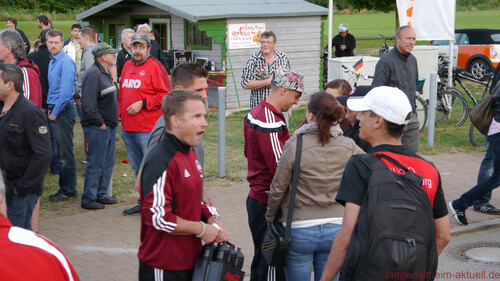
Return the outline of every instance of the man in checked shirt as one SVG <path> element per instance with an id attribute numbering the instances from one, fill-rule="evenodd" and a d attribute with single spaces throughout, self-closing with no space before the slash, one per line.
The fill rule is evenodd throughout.
<path id="1" fill-rule="evenodd" d="M 266 31 L 261 34 L 260 43 L 261 49 L 250 57 L 242 73 L 242 80 L 241 84 L 244 89 L 251 90 L 250 103 L 250 107 L 253 109 L 263 100 L 267 98 L 270 92 L 272 76 L 281 68 L 291 69 L 287 56 L 282 52 L 275 50 L 277 43 L 276 36 L 273 31 Z"/>

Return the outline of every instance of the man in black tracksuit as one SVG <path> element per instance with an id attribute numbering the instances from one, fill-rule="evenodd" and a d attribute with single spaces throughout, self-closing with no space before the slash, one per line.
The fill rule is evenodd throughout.
<path id="1" fill-rule="evenodd" d="M 23 74 L 20 68 L 15 65 L 0 63 L 0 166 L 4 173 L 5 179 L 8 210 L 8 217 L 14 226 L 31 229 L 30 222 L 33 210 L 39 198 L 42 194 L 44 177 L 51 158 L 51 147 L 47 116 L 41 109 L 24 97 L 23 93 Z"/>

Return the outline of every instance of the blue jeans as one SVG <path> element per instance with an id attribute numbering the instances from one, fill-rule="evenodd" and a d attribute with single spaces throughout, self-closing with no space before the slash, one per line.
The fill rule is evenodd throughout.
<path id="1" fill-rule="evenodd" d="M 324 224 L 316 226 L 304 228 L 291 228 L 291 241 L 288 255 L 287 264 L 285 268 L 286 277 L 287 281 L 295 281 L 310 280 L 312 267 L 314 266 L 314 280 L 319 281 L 328 258 L 334 240 L 341 226 L 336 224 Z M 338 275 L 332 280 L 337 281 L 338 279 Z"/>
<path id="2" fill-rule="evenodd" d="M 491 176 L 485 180 L 481 182 L 471 189 L 465 193 L 458 199 L 454 201 L 454 206 L 460 210 L 464 210 L 471 206 L 472 206 L 473 202 L 482 198 L 500 185 L 500 133 L 498 133 L 487 137 L 488 145 L 492 147 L 493 153 L 493 172 Z"/>
<path id="3" fill-rule="evenodd" d="M 30 230 L 32 230 L 30 223 L 34 207 L 36 206 L 39 196 L 35 194 L 29 194 L 24 196 L 20 196 L 13 193 L 11 199 L 7 202 L 8 214 L 8 218 L 14 226 L 16 226 Z"/>
<path id="4" fill-rule="evenodd" d="M 97 199 L 101 199 L 107 196 L 108 187 L 111 179 L 114 166 L 116 147 L 116 128 L 107 127 L 104 131 L 96 126 L 83 126 L 83 130 L 87 140 L 88 149 L 87 162 L 85 173 L 84 188 L 82 195 L 81 202 L 83 204 L 96 201 Z"/>
<path id="5" fill-rule="evenodd" d="M 140 167 L 143 158 L 146 151 L 147 142 L 150 135 L 150 133 L 140 132 L 134 132 L 122 130 L 121 135 L 125 145 L 128 154 L 131 167 L 137 177 Z"/>
<path id="6" fill-rule="evenodd" d="M 493 167 L 494 151 L 492 146 L 488 144 L 486 153 L 484 159 L 482 160 L 478 174 L 477 184 L 478 184 L 483 181 L 490 177 L 493 173 Z M 473 207 L 477 209 L 481 208 L 483 206 L 488 204 L 491 199 L 491 192 L 489 192 L 480 199 L 473 202 Z"/>
<path id="7" fill-rule="evenodd" d="M 52 153 L 50 166 L 51 174 L 56 175 L 60 174 L 60 164 L 58 154 L 58 150 L 54 134 L 52 122 L 49 122 L 49 129 L 51 137 L 51 143 Z"/>
<path id="8" fill-rule="evenodd" d="M 77 196 L 78 194 L 76 188 L 77 180 L 76 165 L 73 144 L 73 130 L 77 115 L 75 105 L 70 102 L 63 111 L 59 113 L 55 122 L 51 122 L 57 145 L 60 164 L 60 171 L 59 184 L 60 188 L 58 192 L 68 196 Z"/>

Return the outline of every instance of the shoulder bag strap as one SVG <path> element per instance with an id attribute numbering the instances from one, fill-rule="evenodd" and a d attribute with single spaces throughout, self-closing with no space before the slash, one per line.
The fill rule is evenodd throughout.
<path id="1" fill-rule="evenodd" d="M 297 138 L 297 143 L 295 160 L 293 173 L 291 185 L 291 190 L 286 225 L 284 236 L 283 247 L 288 248 L 290 234 L 292 222 L 296 193 L 297 189 L 298 177 L 300 171 L 300 167 L 302 148 L 302 135 L 298 133 Z"/>

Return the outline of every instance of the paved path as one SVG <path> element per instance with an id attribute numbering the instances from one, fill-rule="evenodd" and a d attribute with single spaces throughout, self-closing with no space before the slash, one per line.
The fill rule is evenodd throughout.
<path id="1" fill-rule="evenodd" d="M 138 262 L 136 254 L 139 244 L 139 228 L 140 220 L 139 216 L 126 217 L 121 214 L 123 208 L 108 208 L 100 211 L 91 211 L 81 214 L 53 219 L 42 216 L 40 223 L 40 232 L 53 241 L 66 253 L 80 277 L 84 281 L 137 280 Z M 215 201 L 222 219 L 232 235 L 232 242 L 243 249 L 245 256 L 244 270 L 248 276 L 253 249 L 250 232 L 247 223 L 245 202 L 249 187 L 245 184 L 225 189 L 209 192 Z M 475 183 L 479 165 L 485 153 L 474 153 L 470 154 L 456 154 L 441 156 L 430 156 L 426 158 L 434 162 L 440 171 L 447 200 L 455 199 L 461 194 L 471 188 Z M 470 223 L 496 219 L 500 216 L 489 216 L 472 211 L 468 211 L 467 216 Z M 500 195 L 499 191 L 494 191 L 491 203 L 496 206 L 500 207 Z M 451 227 L 455 227 L 459 224 L 451 218 Z"/>

